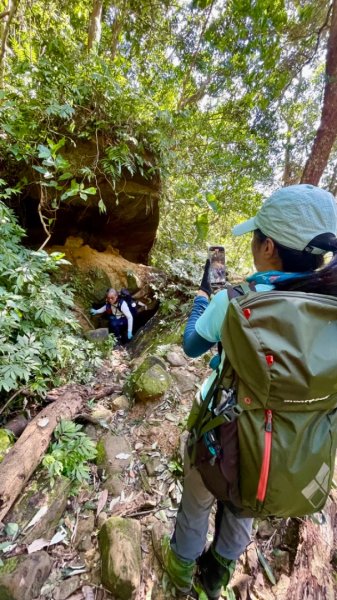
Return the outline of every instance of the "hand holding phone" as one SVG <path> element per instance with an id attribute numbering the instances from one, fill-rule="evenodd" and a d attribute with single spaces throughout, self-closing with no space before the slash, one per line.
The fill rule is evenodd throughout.
<path id="1" fill-rule="evenodd" d="M 207 259 L 204 268 L 204 270 L 202 278 L 199 289 L 206 293 L 209 298 L 211 297 L 213 291 L 211 286 L 210 283 L 209 273 L 210 269 L 210 261 L 208 257 Z"/>
<path id="2" fill-rule="evenodd" d="M 209 278 L 212 289 L 218 289 L 224 287 L 226 283 L 226 273 L 225 254 L 225 250 L 224 246 L 218 245 L 211 245 L 208 250 L 208 254 L 210 262 Z"/>

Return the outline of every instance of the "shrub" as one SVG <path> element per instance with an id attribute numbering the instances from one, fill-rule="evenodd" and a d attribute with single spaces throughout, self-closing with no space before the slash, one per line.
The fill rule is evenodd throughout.
<path id="1" fill-rule="evenodd" d="M 92 376 L 94 369 L 98 367 L 111 344 L 110 340 L 103 346 L 98 347 L 81 336 L 81 329 L 73 314 L 73 295 L 69 285 L 58 285 L 52 282 L 50 274 L 66 262 L 61 253 L 48 253 L 44 251 L 33 251 L 24 247 L 21 242 L 25 232 L 17 223 L 12 211 L 0 201 L 0 225 L 1 229 L 0 246 L 0 398 L 5 399 L 7 395 L 22 389 L 29 394 L 33 393 L 43 396 L 50 387 L 59 385 L 70 381 L 85 382 Z"/>
<path id="2" fill-rule="evenodd" d="M 82 431 L 82 426 L 66 420 L 62 420 L 53 433 L 56 440 L 51 446 L 48 453 L 43 459 L 42 464 L 46 468 L 51 479 L 51 483 L 54 484 L 55 478 L 62 475 L 70 479 L 75 482 L 81 482 L 90 478 L 90 471 L 87 462 L 94 459 L 97 453 L 94 442 Z"/>

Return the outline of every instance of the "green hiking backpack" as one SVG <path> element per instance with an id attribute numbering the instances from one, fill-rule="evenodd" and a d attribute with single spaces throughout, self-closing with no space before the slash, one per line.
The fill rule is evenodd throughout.
<path id="1" fill-rule="evenodd" d="M 188 445 L 191 461 L 199 470 L 206 486 L 217 498 L 226 502 L 232 510 L 240 516 L 302 516 L 320 510 L 326 502 L 332 482 L 336 450 L 337 430 L 337 297 L 293 291 L 249 292 L 238 298 L 231 288 L 228 292 L 231 299 L 222 329 L 221 339 L 226 358 L 222 369 L 206 396 L 190 434 Z"/>

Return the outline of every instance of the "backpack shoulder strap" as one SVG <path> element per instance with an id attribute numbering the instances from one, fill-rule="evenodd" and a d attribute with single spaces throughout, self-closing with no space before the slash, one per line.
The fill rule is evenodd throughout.
<path id="1" fill-rule="evenodd" d="M 227 291 L 229 301 L 233 300 L 236 297 L 244 295 L 250 291 L 256 291 L 256 287 L 253 283 L 243 282 L 242 283 L 236 286 L 232 286 L 231 284 L 227 283 L 225 288 Z M 222 343 L 218 341 L 218 353 L 221 354 L 222 350 Z"/>
<path id="2" fill-rule="evenodd" d="M 121 311 L 121 306 L 124 301 L 127 303 L 126 299 L 125 298 L 122 294 L 120 294 L 118 295 L 117 306 L 118 310 Z"/>
<path id="3" fill-rule="evenodd" d="M 256 291 L 256 286 L 251 282 L 243 282 L 237 286 L 233 286 L 229 284 L 227 284 L 226 289 L 227 289 L 228 297 L 230 301 L 236 297 L 244 295 L 249 292 L 252 291 Z"/>

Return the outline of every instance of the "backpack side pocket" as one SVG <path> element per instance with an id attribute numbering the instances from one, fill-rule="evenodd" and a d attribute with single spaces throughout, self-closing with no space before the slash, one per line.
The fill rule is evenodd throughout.
<path id="1" fill-rule="evenodd" d="M 206 434 L 199 439 L 196 443 L 195 465 L 199 471 L 206 487 L 217 499 L 229 502 L 240 510 L 241 504 L 241 499 L 239 489 L 239 448 L 237 424 L 237 420 L 221 425 L 211 432 L 216 439 L 215 443 L 208 438 Z"/>

